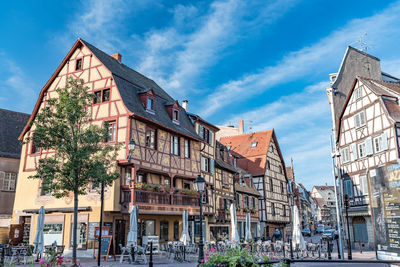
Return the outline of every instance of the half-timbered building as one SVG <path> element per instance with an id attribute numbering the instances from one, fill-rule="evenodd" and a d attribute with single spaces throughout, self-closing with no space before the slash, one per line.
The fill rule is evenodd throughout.
<path id="1" fill-rule="evenodd" d="M 109 227 L 116 243 L 117 253 L 119 248 L 118 244 L 125 244 L 128 231 L 130 209 L 133 204 L 139 206 L 139 241 L 144 236 L 158 236 L 160 242 L 179 239 L 181 231 L 182 212 L 186 209 L 192 218 L 199 215 L 199 197 L 193 186 L 193 181 L 202 170 L 200 150 L 204 150 L 204 141 L 197 133 L 185 109 L 153 81 L 138 73 L 122 63 L 120 54 L 109 55 L 83 40 L 79 38 L 41 91 L 32 115 L 20 137 L 21 141 L 35 133 L 34 123 L 36 114 L 49 98 L 56 97 L 55 88 L 64 88 L 67 77 L 71 76 L 84 80 L 84 84 L 96 96 L 91 107 L 92 123 L 100 126 L 109 121 L 109 138 L 104 141 L 112 144 L 123 143 L 116 159 L 122 177 L 106 189 L 104 207 L 104 225 Z M 23 224 L 29 222 L 30 229 L 36 229 L 38 208 L 43 205 L 46 211 L 44 236 L 46 246 L 54 241 L 65 246 L 67 250 L 71 247 L 71 231 L 72 227 L 73 195 L 58 200 L 42 190 L 39 180 L 28 179 L 35 171 L 38 160 L 53 152 L 44 151 L 30 143 L 24 143 L 22 150 L 13 214 L 13 224 Z M 78 235 L 78 248 L 84 250 L 94 246 L 94 228 L 99 225 L 100 211 L 99 193 L 89 188 L 86 195 L 79 197 Z M 129 158 L 129 140 L 135 140 L 136 146 Z M 34 231 L 27 232 L 29 243 L 33 243 Z M 207 152 L 214 153 L 211 147 Z"/>
<path id="2" fill-rule="evenodd" d="M 342 174 L 344 194 L 350 195 L 350 207 L 349 212 L 351 229 L 350 236 L 352 242 L 356 242 L 367 243 L 372 247 L 374 243 L 369 205 L 370 201 L 369 196 L 368 180 L 369 172 L 378 167 L 387 164 L 395 163 L 399 158 L 399 142 L 400 130 L 398 127 L 400 120 L 400 108 L 398 100 L 400 96 L 400 85 L 396 83 L 357 77 L 354 81 L 350 89 L 349 94 L 338 122 L 337 129 L 337 144 L 341 154 L 340 161 L 340 166 Z"/>
<path id="3" fill-rule="evenodd" d="M 286 236 L 286 231 L 285 226 L 289 223 L 290 211 L 288 200 L 286 170 L 283 158 L 274 130 L 265 131 L 221 138 L 219 141 L 241 156 L 237 161 L 238 166 L 242 168 L 247 172 L 252 175 L 254 184 L 260 194 L 259 205 L 259 218 L 261 225 L 261 231 L 264 236 L 271 236 L 276 229 L 280 229 L 282 233 Z"/>

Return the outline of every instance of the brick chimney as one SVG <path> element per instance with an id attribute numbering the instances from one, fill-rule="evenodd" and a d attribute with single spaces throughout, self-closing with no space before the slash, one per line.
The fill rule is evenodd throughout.
<path id="1" fill-rule="evenodd" d="M 118 53 L 114 53 L 116 54 L 113 54 L 110 56 L 116 59 L 120 62 L 122 61 L 122 55 Z"/>
<path id="2" fill-rule="evenodd" d="M 182 103 L 182 107 L 186 110 L 184 111 L 188 112 L 188 100 L 183 100 Z"/>
<path id="3" fill-rule="evenodd" d="M 239 134 L 243 134 L 244 132 L 244 121 L 243 120 L 239 120 L 238 124 Z"/>

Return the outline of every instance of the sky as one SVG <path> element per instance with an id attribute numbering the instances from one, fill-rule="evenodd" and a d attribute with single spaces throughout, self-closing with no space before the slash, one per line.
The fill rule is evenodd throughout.
<path id="1" fill-rule="evenodd" d="M 150 0 L 124 1 L 119 0 L 75 1 L 4 1 L 0 13 L 0 108 L 31 113 L 40 91 L 56 69 L 77 38 L 81 38 L 110 54 L 120 53 L 125 64 L 151 78 L 178 101 L 189 100 L 189 112 L 196 113 L 215 125 L 237 125 L 239 119 L 244 119 L 246 133 L 274 128 L 287 166 L 293 158 L 296 181 L 303 183 L 310 191 L 313 185 L 333 184 L 330 151 L 331 117 L 326 92 L 329 82 L 329 74 L 337 72 L 348 45 L 361 49 L 360 37 L 366 45 L 369 53 L 381 59 L 382 70 L 400 78 L 400 49 L 395 50 L 400 41 L 400 1 L 371 1 L 275 0 L 154 1 Z"/>

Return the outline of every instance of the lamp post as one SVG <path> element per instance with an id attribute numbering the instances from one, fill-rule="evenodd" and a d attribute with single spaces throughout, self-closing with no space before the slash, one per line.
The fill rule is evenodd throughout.
<path id="1" fill-rule="evenodd" d="M 129 153 L 127 159 L 128 163 L 130 161 L 133 150 L 134 152 L 135 146 L 135 142 L 132 138 L 132 141 L 131 139 L 128 146 L 129 150 Z"/>
<path id="2" fill-rule="evenodd" d="M 196 190 L 199 194 L 200 210 L 200 235 L 199 248 L 199 252 L 198 263 L 201 264 L 204 260 L 204 252 L 203 233 L 203 224 L 202 205 L 202 194 L 204 193 L 205 189 L 205 179 L 199 175 L 198 176 L 195 181 L 195 186 Z"/>
<path id="3" fill-rule="evenodd" d="M 349 195 L 345 193 L 344 200 L 346 215 L 347 228 L 348 242 L 348 259 L 351 260 L 352 258 L 352 251 L 350 237 L 349 219 L 348 217 L 349 199 Z"/>

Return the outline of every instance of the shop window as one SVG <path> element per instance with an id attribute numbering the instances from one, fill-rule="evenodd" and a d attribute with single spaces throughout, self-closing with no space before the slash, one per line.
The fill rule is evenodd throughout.
<path id="1" fill-rule="evenodd" d="M 59 243 L 61 246 L 63 239 L 63 224 L 61 223 L 55 223 L 51 224 L 44 224 L 43 232 L 44 238 L 44 244 L 45 246 L 50 245 L 56 241 L 58 245 Z"/>
<path id="2" fill-rule="evenodd" d="M 143 229 L 142 236 L 155 236 L 155 220 L 145 220 L 143 223 Z"/>
<path id="3" fill-rule="evenodd" d="M 160 224 L 160 241 L 163 242 L 168 241 L 168 231 L 169 225 L 168 221 L 161 221 Z"/>
<path id="4" fill-rule="evenodd" d="M 87 247 L 87 223 L 85 222 L 78 222 L 77 229 L 77 249 L 86 249 Z M 72 222 L 71 224 L 71 232 L 70 247 L 72 247 L 73 241 L 73 234 L 72 236 L 74 224 Z M 57 244 L 63 244 L 57 242 Z"/>
<path id="5" fill-rule="evenodd" d="M 176 221 L 174 223 L 174 241 L 178 241 L 179 239 L 179 223 L 180 222 Z"/>

